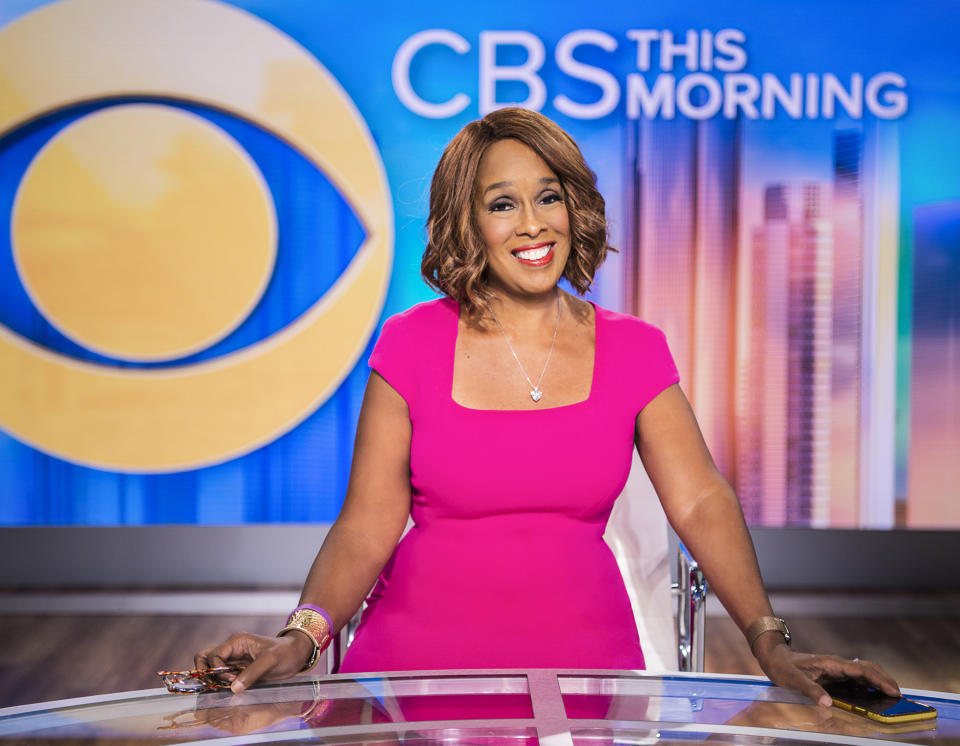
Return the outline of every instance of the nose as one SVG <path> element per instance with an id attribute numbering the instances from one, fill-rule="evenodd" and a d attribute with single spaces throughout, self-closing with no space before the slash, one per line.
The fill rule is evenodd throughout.
<path id="1" fill-rule="evenodd" d="M 524 203 L 518 212 L 516 229 L 516 234 L 534 237 L 538 235 L 544 231 L 546 227 L 544 222 L 535 205 L 528 203 Z"/>

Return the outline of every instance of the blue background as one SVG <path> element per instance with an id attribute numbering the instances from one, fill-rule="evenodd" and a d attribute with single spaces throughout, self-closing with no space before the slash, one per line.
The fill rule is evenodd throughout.
<path id="1" fill-rule="evenodd" d="M 550 102 L 560 92 L 582 103 L 596 100 L 598 88 L 558 72 L 551 54 L 557 41 L 569 31 L 586 28 L 607 31 L 620 42 L 617 52 L 582 49 L 577 58 L 611 71 L 623 86 L 626 74 L 635 70 L 635 45 L 624 36 L 630 28 L 672 29 L 679 37 L 688 29 L 738 28 L 746 33 L 747 73 L 833 72 L 841 77 L 895 70 L 907 79 L 911 107 L 900 128 L 902 220 L 908 224 L 915 204 L 957 197 L 960 142 L 952 133 L 957 120 L 958 10 L 953 3 L 834 2 L 717 4 L 708 2 L 626 4 L 569 2 L 468 5 L 446 2 L 395 3 L 256 0 L 232 3 L 282 30 L 305 47 L 333 74 L 356 104 L 380 150 L 392 192 L 396 227 L 395 264 L 382 318 L 434 296 L 419 277 L 430 176 L 446 142 L 467 122 L 478 117 L 479 31 L 519 28 L 539 35 L 547 48 L 547 61 L 540 73 L 549 88 L 545 112 L 577 138 L 607 197 L 616 238 L 626 113 L 623 95 L 615 113 L 596 121 L 575 120 L 558 113 Z M 253 453 L 213 467 L 167 475 L 121 475 L 73 465 L 43 454 L 0 432 L 0 524 L 91 524 L 327 522 L 336 518 L 346 487 L 355 423 L 366 378 L 368 350 L 334 396 L 291 432 Z M 280 233 L 277 269 L 265 296 L 248 320 L 224 341 L 186 360 L 204 359 L 242 348 L 291 322 L 330 287 L 364 238 L 353 212 L 323 175 L 293 150 L 256 127 L 225 113 L 183 105 L 228 131 L 258 162 L 276 202 Z M 410 73 L 414 87 L 425 99 L 442 102 L 461 90 L 472 99 L 466 110 L 450 119 L 428 120 L 406 110 L 393 91 L 390 72 L 395 51 L 410 35 L 428 28 L 452 29 L 471 42 L 467 55 L 435 46 L 418 55 Z M 83 350 L 59 334 L 33 309 L 13 269 L 7 224 L 0 226 L 0 322 L 29 339 L 73 357 L 124 365 Z M 47 139 L 86 111 L 110 104 L 100 101 L 35 122 L 0 141 L 0 222 L 8 219 L 14 190 L 30 158 Z M 784 117 L 760 123 L 771 151 L 796 136 L 796 123 Z M 593 296 L 613 308 L 620 305 L 619 282 L 601 273 Z M 44 3 L 20 0 L 0 4 L 0 25 Z M 319 253 L 303 238 L 321 232 L 334 237 L 335 251 Z M 498 87 L 500 101 L 523 99 L 525 87 L 509 84 Z M 909 337 L 909 291 L 901 296 L 903 336 Z M 902 264 L 906 286 L 910 287 L 911 246 L 905 245 Z"/>

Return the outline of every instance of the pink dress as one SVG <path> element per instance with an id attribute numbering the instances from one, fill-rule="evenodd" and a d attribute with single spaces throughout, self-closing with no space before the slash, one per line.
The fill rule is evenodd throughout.
<path id="1" fill-rule="evenodd" d="M 590 397 L 578 403 L 529 411 L 467 409 L 453 401 L 451 394 L 459 309 L 454 300 L 442 299 L 420 304 L 387 320 L 369 362 L 407 402 L 412 425 L 411 468 L 413 527 L 399 543 L 368 600 L 368 606 L 341 668 L 345 673 L 435 669 L 546 668 L 643 669 L 644 661 L 629 601 L 616 561 L 602 538 L 611 509 L 629 474 L 637 413 L 661 391 L 679 379 L 662 332 L 636 318 L 596 307 L 596 352 Z"/>

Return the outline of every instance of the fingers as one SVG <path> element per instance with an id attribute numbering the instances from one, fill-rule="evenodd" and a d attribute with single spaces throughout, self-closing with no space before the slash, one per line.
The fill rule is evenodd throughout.
<path id="1" fill-rule="evenodd" d="M 288 677 L 300 671 L 309 655 L 303 648 L 312 644 L 305 636 L 295 635 L 278 638 L 260 636 L 247 633 L 236 633 L 219 645 L 205 650 L 195 655 L 194 660 L 196 668 L 213 668 L 223 666 L 240 666 L 243 670 L 239 673 L 229 673 L 217 674 L 220 679 L 231 684 L 231 689 L 236 693 L 242 692 L 263 677 L 275 679 Z"/>
<path id="2" fill-rule="evenodd" d="M 822 686 L 804 668 L 792 665 L 783 677 L 781 685 L 799 692 L 820 706 L 827 707 L 832 706 L 832 699 Z"/>
<path id="3" fill-rule="evenodd" d="M 798 691 L 820 706 L 825 707 L 830 707 L 833 702 L 831 697 L 822 686 L 801 672 L 797 679 L 797 685 L 789 687 Z"/>
<path id="4" fill-rule="evenodd" d="M 274 668 L 277 662 L 277 656 L 273 650 L 269 650 L 264 652 L 258 657 L 254 661 L 235 677 L 231 685 L 231 690 L 235 693 L 239 693 L 245 690 L 263 676 Z"/>
<path id="5" fill-rule="evenodd" d="M 832 679 L 853 679 L 878 689 L 891 696 L 900 696 L 899 688 L 896 682 L 884 669 L 874 662 L 857 659 L 850 660 L 833 656 L 822 656 L 823 660 L 821 667 L 822 675 L 818 678 L 828 677 Z"/>
<path id="6" fill-rule="evenodd" d="M 776 647 L 762 662 L 762 668 L 774 684 L 799 692 L 814 702 L 825 707 L 832 705 L 832 700 L 818 682 L 822 669 L 817 659 L 821 657 L 798 653 L 785 645 Z"/>
<path id="7" fill-rule="evenodd" d="M 861 670 L 857 677 L 867 682 L 874 687 L 879 689 L 890 696 L 900 696 L 900 692 L 899 687 L 894 679 L 878 664 L 874 662 L 855 659 L 854 662 L 860 666 Z"/>
<path id="8" fill-rule="evenodd" d="M 891 696 L 899 696 L 899 688 L 893 678 L 879 665 L 871 661 L 851 660 L 830 655 L 810 655 L 788 650 L 768 661 L 770 669 L 767 673 L 775 683 L 798 691 L 820 705 L 827 706 L 832 705 L 832 699 L 821 685 L 822 682 L 837 681 L 845 679 L 851 679 L 876 688 Z"/>
<path id="9" fill-rule="evenodd" d="M 263 645 L 258 637 L 245 632 L 240 632 L 232 635 L 219 645 L 209 648 L 195 655 L 194 664 L 197 669 L 214 668 L 231 665 L 242 665 L 256 657 L 258 651 Z M 230 673 L 225 673 L 217 675 L 221 680 L 232 681 L 236 678 L 236 674 Z"/>
<path id="10" fill-rule="evenodd" d="M 851 660 L 834 656 L 813 656 L 799 666 L 807 671 L 810 677 L 820 682 L 848 679 L 859 681 L 866 685 L 876 688 L 891 696 L 899 696 L 900 692 L 896 681 L 880 666 L 874 662 L 857 659 Z"/>

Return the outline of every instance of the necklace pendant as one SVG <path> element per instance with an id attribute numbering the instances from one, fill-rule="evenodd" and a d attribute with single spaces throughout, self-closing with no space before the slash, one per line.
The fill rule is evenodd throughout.
<path id="1" fill-rule="evenodd" d="M 535 387 L 530 392 L 531 397 L 534 402 L 538 402 L 542 397 L 543 393 L 539 388 Z"/>

